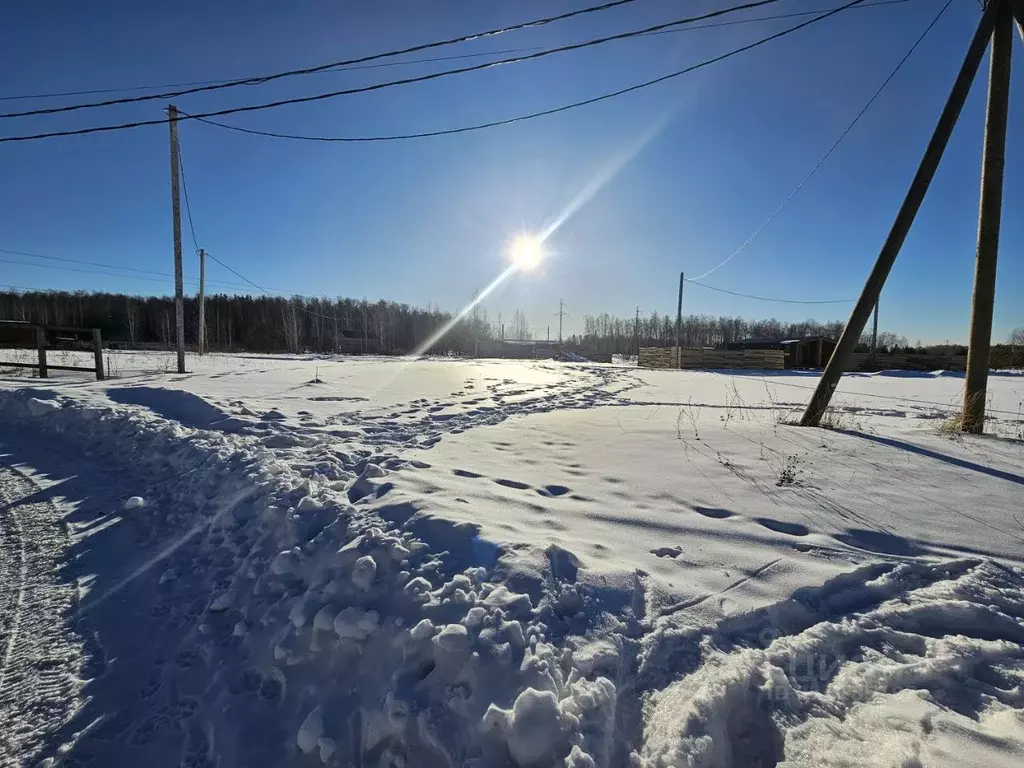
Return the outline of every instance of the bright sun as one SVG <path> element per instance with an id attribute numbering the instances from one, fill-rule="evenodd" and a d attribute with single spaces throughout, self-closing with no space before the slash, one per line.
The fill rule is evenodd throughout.
<path id="1" fill-rule="evenodd" d="M 509 246 L 509 255 L 514 266 L 523 271 L 529 271 L 537 267 L 543 259 L 543 247 L 541 241 L 534 236 L 527 234 L 518 234 Z"/>

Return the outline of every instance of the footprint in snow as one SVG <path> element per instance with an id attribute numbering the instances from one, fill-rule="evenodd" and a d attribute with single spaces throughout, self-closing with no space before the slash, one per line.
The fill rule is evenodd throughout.
<path id="1" fill-rule="evenodd" d="M 810 533 L 809 529 L 803 524 L 780 521 L 769 518 L 754 518 L 755 522 L 770 530 L 780 533 L 793 536 L 805 536 Z"/>
<path id="2" fill-rule="evenodd" d="M 733 516 L 733 513 L 728 510 L 720 508 L 699 506 L 694 506 L 692 510 L 706 517 L 716 519 L 726 519 Z"/>
<path id="3" fill-rule="evenodd" d="M 650 550 L 651 553 L 659 557 L 666 558 L 675 558 L 682 554 L 682 549 L 677 546 L 673 547 L 663 547 Z"/>
<path id="4" fill-rule="evenodd" d="M 526 490 L 530 488 L 528 484 L 517 481 L 505 479 L 494 479 L 495 483 L 503 486 L 519 490 Z"/>

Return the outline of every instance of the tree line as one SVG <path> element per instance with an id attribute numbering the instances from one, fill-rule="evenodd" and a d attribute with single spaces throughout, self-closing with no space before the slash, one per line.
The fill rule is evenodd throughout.
<path id="1" fill-rule="evenodd" d="M 680 340 L 682 347 L 722 347 L 745 339 L 780 340 L 813 336 L 823 336 L 837 340 L 846 323 L 838 320 L 823 322 L 812 319 L 796 322 L 783 322 L 776 319 L 748 319 L 740 317 L 701 315 L 688 315 L 681 319 Z M 567 343 L 575 349 L 616 354 L 635 354 L 638 347 L 660 347 L 675 346 L 676 324 L 674 316 L 654 312 L 649 315 L 629 318 L 614 317 L 607 314 L 585 315 L 583 333 L 570 336 Z M 899 351 L 910 347 L 907 339 L 889 331 L 880 331 L 878 335 L 878 349 L 883 352 Z M 866 346 L 870 344 L 870 334 L 864 334 L 860 343 Z"/>
<path id="2" fill-rule="evenodd" d="M 396 354 L 414 351 L 453 320 L 453 314 L 436 309 L 423 309 L 388 301 L 214 294 L 205 299 L 207 349 L 213 350 L 259 352 L 332 352 Z M 0 319 L 24 321 L 54 327 L 99 328 L 106 343 L 171 348 L 176 340 L 175 310 L 173 297 L 145 297 L 99 292 L 32 291 L 28 292 L 0 292 Z M 479 341 L 491 339 L 492 327 L 478 313 L 461 319 L 430 348 L 435 353 L 471 353 Z M 198 344 L 199 328 L 198 299 L 187 296 L 184 301 L 185 338 L 190 346 Z"/>
<path id="3" fill-rule="evenodd" d="M 535 338 L 524 313 L 518 310 L 509 319 L 492 319 L 481 305 L 457 320 L 452 313 L 429 307 L 425 309 L 394 302 L 320 298 L 213 294 L 206 298 L 206 337 L 208 349 L 223 351 L 403 354 L 418 350 L 436 336 L 428 351 L 437 354 L 493 354 L 496 343 L 502 340 L 526 341 Z M 21 292 L 0 292 L 0 320 L 18 320 L 55 327 L 100 328 L 106 343 L 171 348 L 176 338 L 174 302 L 172 297 L 146 297 L 100 292 L 33 291 Z M 823 322 L 812 319 L 797 322 L 724 316 L 692 315 L 682 317 L 680 336 L 684 347 L 720 347 L 748 338 L 779 340 L 817 335 L 838 339 L 845 323 L 838 320 Z M 585 315 L 583 332 L 567 336 L 564 346 L 574 351 L 634 355 L 638 346 L 673 346 L 676 335 L 674 316 L 653 312 L 646 316 L 621 318 L 607 314 Z M 192 347 L 198 343 L 199 311 L 196 297 L 185 297 L 185 337 Z M 884 353 L 914 350 L 905 337 L 885 330 L 878 335 L 879 350 Z M 1012 333 L 1010 350 L 1024 347 L 1024 328 Z M 871 337 L 865 333 L 860 342 L 865 350 Z"/>

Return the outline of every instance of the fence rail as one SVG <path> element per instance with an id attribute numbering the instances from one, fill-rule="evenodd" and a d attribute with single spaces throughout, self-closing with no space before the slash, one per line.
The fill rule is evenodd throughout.
<path id="1" fill-rule="evenodd" d="M 0 330 L 7 332 L 0 333 L 0 337 L 19 345 L 12 348 L 32 349 L 31 339 L 33 334 L 38 358 L 36 363 L 26 363 L 0 360 L 0 367 L 33 368 L 38 370 L 39 378 L 47 378 L 50 370 L 94 372 L 98 381 L 105 379 L 101 334 L 100 329 L 89 329 L 66 327 L 51 327 L 39 325 L 33 325 L 19 321 L 0 321 Z M 94 367 L 55 365 L 50 364 L 47 359 L 48 341 L 49 335 L 59 334 L 88 335 L 89 339 L 84 342 L 91 345 L 94 357 Z M 24 332 L 19 340 L 19 330 Z"/>

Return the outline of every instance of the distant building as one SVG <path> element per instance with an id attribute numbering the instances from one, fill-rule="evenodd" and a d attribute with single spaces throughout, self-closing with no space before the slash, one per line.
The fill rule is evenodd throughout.
<path id="1" fill-rule="evenodd" d="M 810 336 L 797 339 L 757 339 L 753 338 L 731 343 L 726 347 L 731 350 L 760 349 L 775 349 L 785 351 L 785 369 L 804 368 L 823 368 L 831 356 L 836 346 L 836 341 L 823 336 Z"/>

